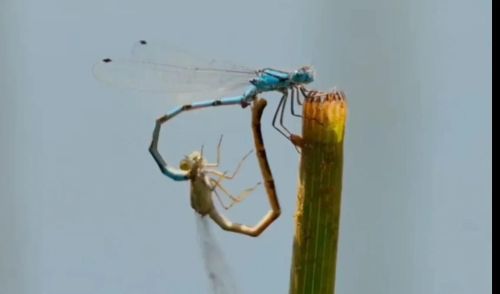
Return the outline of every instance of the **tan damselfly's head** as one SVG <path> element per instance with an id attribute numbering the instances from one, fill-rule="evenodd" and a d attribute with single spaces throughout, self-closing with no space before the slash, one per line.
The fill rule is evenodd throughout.
<path id="1" fill-rule="evenodd" d="M 203 158 L 202 151 L 194 151 L 188 155 L 183 159 L 180 162 L 179 168 L 184 171 L 192 171 L 192 170 L 201 168 L 206 164 L 206 160 Z"/>

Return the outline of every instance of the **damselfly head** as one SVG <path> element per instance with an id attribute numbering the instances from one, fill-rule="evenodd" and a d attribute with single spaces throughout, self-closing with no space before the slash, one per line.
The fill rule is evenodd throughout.
<path id="1" fill-rule="evenodd" d="M 308 66 L 304 66 L 293 72 L 291 76 L 291 79 L 294 83 L 299 84 L 308 84 L 314 81 L 314 71 L 312 67 Z"/>
<path id="2" fill-rule="evenodd" d="M 183 158 L 180 163 L 179 168 L 184 171 L 189 171 L 194 168 L 203 165 L 205 161 L 204 160 L 201 153 L 199 151 L 195 151 Z"/>

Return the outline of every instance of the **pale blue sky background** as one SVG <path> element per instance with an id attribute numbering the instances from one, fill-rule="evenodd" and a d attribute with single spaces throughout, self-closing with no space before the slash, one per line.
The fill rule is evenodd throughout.
<path id="1" fill-rule="evenodd" d="M 283 66 L 288 69 L 312 61 L 318 72 L 317 89 L 327 89 L 337 85 L 348 93 L 351 108 L 347 134 L 344 201 L 338 276 L 338 293 L 402 294 L 491 293 L 492 116 L 491 1 L 402 0 L 312 1 L 255 0 L 173 1 L 131 0 L 72 1 L 0 0 L 0 293 L 76 293 L 209 293 L 196 237 L 195 220 L 189 205 L 187 183 L 176 183 L 162 177 L 147 151 L 154 120 L 176 104 L 167 97 L 109 88 L 97 82 L 91 74 L 92 64 L 104 56 L 128 56 L 132 42 L 141 39 L 165 40 L 189 49 L 251 66 Z M 213 229 L 243 293 L 287 293 L 293 228 L 298 158 L 295 150 L 270 127 L 270 116 L 277 102 L 272 95 L 264 120 L 266 142 L 283 209 L 283 216 L 257 240 Z M 186 114 L 170 123 L 161 146 L 168 161 L 176 164 L 182 156 L 204 144 L 212 157 L 219 134 L 225 133 L 223 167 L 230 169 L 252 145 L 249 126 L 251 112 L 236 107 Z M 248 200 L 228 213 L 233 219 L 254 224 L 268 209 L 262 188 Z M 228 186 L 235 191 L 253 185 L 260 177 L 255 161 L 250 160 L 241 176 Z M 298 131 L 298 121 L 288 121 Z"/>

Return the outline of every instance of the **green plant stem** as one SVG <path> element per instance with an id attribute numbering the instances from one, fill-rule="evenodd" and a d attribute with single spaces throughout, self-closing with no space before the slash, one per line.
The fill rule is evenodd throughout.
<path id="1" fill-rule="evenodd" d="M 301 147 L 301 158 L 297 208 L 295 217 L 296 227 L 293 250 L 290 286 L 290 294 L 334 294 L 335 286 L 336 266 L 341 205 L 344 136 L 347 107 L 343 93 L 337 92 L 330 93 L 314 93 L 308 96 L 304 104 L 303 119 L 303 133 L 301 138 L 297 136 L 292 139 Z"/>

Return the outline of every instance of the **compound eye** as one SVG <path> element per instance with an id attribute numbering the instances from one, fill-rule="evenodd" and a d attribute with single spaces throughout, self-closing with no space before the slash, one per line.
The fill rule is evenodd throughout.
<path id="1" fill-rule="evenodd" d="M 179 168 L 184 171 L 188 171 L 192 168 L 190 167 L 192 166 L 190 161 L 185 159 L 180 162 Z"/>

